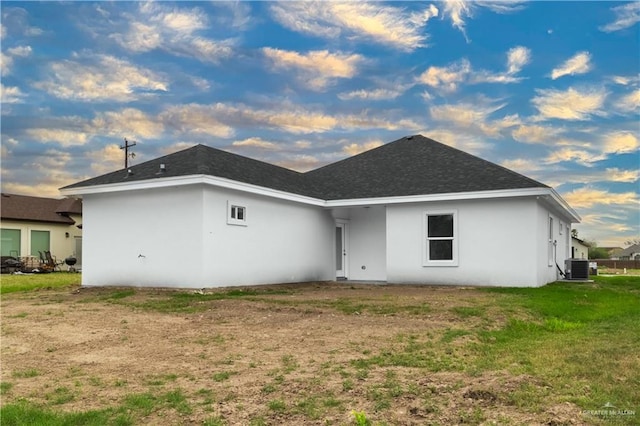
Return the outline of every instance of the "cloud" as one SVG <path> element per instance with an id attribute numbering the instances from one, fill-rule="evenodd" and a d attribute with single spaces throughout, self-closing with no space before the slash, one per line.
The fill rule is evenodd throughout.
<path id="1" fill-rule="evenodd" d="M 606 190 L 602 190 L 589 187 L 583 187 L 564 194 L 563 197 L 573 208 L 590 208 L 596 205 L 638 205 L 640 201 L 637 193 L 633 192 L 616 193 L 612 193 Z"/>
<path id="2" fill-rule="evenodd" d="M 140 110 L 132 108 L 126 108 L 119 111 L 110 111 L 97 114 L 91 122 L 91 126 L 94 131 L 103 135 L 116 136 L 120 138 L 126 137 L 131 138 L 157 138 L 163 133 L 164 129 L 163 123 Z"/>
<path id="3" fill-rule="evenodd" d="M 259 137 L 253 137 L 242 140 L 234 141 L 231 146 L 238 147 L 250 147 L 263 149 L 268 150 L 275 150 L 279 149 L 278 145 L 272 142 L 266 141 Z"/>
<path id="4" fill-rule="evenodd" d="M 223 104 L 208 105 L 190 104 L 185 105 L 171 106 L 161 113 L 158 118 L 164 125 L 166 129 L 173 129 L 175 133 L 196 134 L 201 134 L 224 138 L 234 136 L 234 131 L 232 127 L 217 118 L 220 112 L 225 112 Z"/>
<path id="5" fill-rule="evenodd" d="M 512 137 L 519 142 L 532 143 L 554 143 L 556 136 L 562 132 L 562 129 L 555 128 L 547 126 L 535 125 L 521 125 L 512 131 Z"/>
<path id="6" fill-rule="evenodd" d="M 631 84 L 638 84 L 640 81 L 640 76 L 612 76 L 611 79 L 614 83 L 625 86 Z"/>
<path id="7" fill-rule="evenodd" d="M 607 93 L 602 89 L 591 89 L 579 90 L 571 87 L 565 91 L 552 89 L 536 89 L 538 95 L 533 98 L 532 102 L 541 115 L 537 119 L 552 119 L 554 118 L 566 120 L 587 120 L 593 115 L 605 115 L 602 109 Z"/>
<path id="8" fill-rule="evenodd" d="M 640 89 L 636 89 L 630 93 L 626 95 L 621 97 L 617 105 L 621 110 L 625 111 L 629 111 L 631 112 L 640 109 Z"/>
<path id="9" fill-rule="evenodd" d="M 342 148 L 342 152 L 351 156 L 357 155 L 358 154 L 375 148 L 383 145 L 383 141 L 375 140 L 360 144 L 354 143 L 347 145 Z"/>
<path id="10" fill-rule="evenodd" d="M 20 88 L 12 86 L 5 86 L 0 82 L 0 101 L 2 104 L 19 103 L 23 102 L 23 98 L 27 95 L 21 92 Z"/>
<path id="11" fill-rule="evenodd" d="M 159 152 L 163 155 L 166 155 L 187 149 L 196 145 L 196 143 L 190 142 L 181 141 L 181 142 L 174 143 L 170 145 L 161 147 Z"/>
<path id="12" fill-rule="evenodd" d="M 34 128 L 32 129 L 27 129 L 26 134 L 34 140 L 40 142 L 46 143 L 51 142 L 55 142 L 65 147 L 76 145 L 85 145 L 89 139 L 89 135 L 83 130 L 73 130 L 49 128 Z"/>
<path id="13" fill-rule="evenodd" d="M 306 155 L 298 155 L 288 156 L 286 159 L 275 162 L 276 165 L 300 172 L 305 172 L 316 168 L 321 165 L 320 160 L 316 157 L 310 155 Z"/>
<path id="14" fill-rule="evenodd" d="M 518 46 L 509 50 L 507 56 L 507 74 L 511 75 L 516 74 L 521 71 L 522 68 L 530 62 L 531 58 L 531 51 L 527 48 L 522 46 Z"/>
<path id="15" fill-rule="evenodd" d="M 623 154 L 624 153 L 631 153 L 640 149 L 640 142 L 637 137 L 637 136 L 630 132 L 623 131 L 619 132 L 615 132 L 608 134 L 604 137 L 604 152 L 609 153 Z"/>
<path id="16" fill-rule="evenodd" d="M 482 70 L 474 71 L 467 59 L 462 59 L 445 67 L 431 66 L 418 77 L 418 81 L 426 85 L 446 93 L 456 91 L 461 83 L 475 84 L 484 83 L 500 83 L 505 84 L 519 82 L 523 78 L 516 76 L 531 59 L 531 50 L 522 46 L 516 46 L 507 52 L 506 71 L 497 73 L 486 70 Z"/>
<path id="17" fill-rule="evenodd" d="M 535 172 L 541 170 L 541 166 L 539 162 L 528 159 L 517 158 L 519 159 L 515 159 L 505 160 L 500 163 L 503 167 L 513 170 L 519 173 L 524 174 Z"/>
<path id="18" fill-rule="evenodd" d="M 48 76 L 45 80 L 35 83 L 35 87 L 45 91 L 58 98 L 89 102 L 108 101 L 127 102 L 168 90 L 168 83 L 165 78 L 150 70 L 132 65 L 128 62 L 108 55 L 83 55 L 83 63 L 78 60 L 70 60 L 56 61 L 49 64 L 47 72 Z M 80 57 L 76 53 L 74 57 Z"/>
<path id="19" fill-rule="evenodd" d="M 490 116 L 505 106 L 504 104 L 496 105 L 486 100 L 481 100 L 476 103 L 469 103 L 447 104 L 430 107 L 429 111 L 430 115 L 433 120 L 447 122 L 455 124 L 458 128 L 470 130 L 475 128 L 485 135 L 494 137 L 499 135 L 502 130 L 521 124 L 519 117 L 515 115 L 506 116 L 500 119 L 494 120 L 489 119 Z"/>
<path id="20" fill-rule="evenodd" d="M 426 85 L 446 92 L 453 92 L 457 90 L 459 84 L 465 81 L 471 70 L 471 66 L 468 60 L 463 59 L 446 67 L 431 66 L 417 78 L 422 83 Z"/>
<path id="21" fill-rule="evenodd" d="M 163 50 L 173 55 L 193 58 L 203 62 L 217 64 L 223 59 L 233 55 L 234 42 L 230 39 L 222 40 L 214 40 L 203 36 L 198 33 L 209 28 L 209 19 L 206 13 L 199 8 L 181 9 L 151 2 L 141 3 L 139 9 L 140 15 L 139 19 L 131 19 L 128 30 L 108 35 L 118 44 L 129 51 L 137 53 L 146 52 L 157 49 Z"/>
<path id="22" fill-rule="evenodd" d="M 424 47 L 427 39 L 424 29 L 428 21 L 432 18 L 438 16 L 438 9 L 432 4 L 419 13 L 407 13 L 403 8 L 377 3 L 353 2 L 330 2 L 312 1 L 310 2 L 279 2 L 271 5 L 270 10 L 275 20 L 285 27 L 296 32 L 304 33 L 319 37 L 333 39 L 342 36 L 358 39 L 370 40 L 377 43 L 393 47 L 405 51 L 412 51 L 417 48 Z"/>
<path id="23" fill-rule="evenodd" d="M 551 164 L 563 162 L 574 162 L 589 167 L 592 163 L 603 160 L 607 157 L 603 155 L 596 155 L 583 149 L 577 149 L 566 147 L 553 152 L 543 160 L 546 164 Z"/>
<path id="24" fill-rule="evenodd" d="M 633 170 L 621 170 L 618 168 L 607 168 L 605 172 L 606 174 L 606 180 L 613 182 L 621 182 L 632 183 L 637 182 L 640 178 L 640 170 L 637 169 Z"/>
<path id="25" fill-rule="evenodd" d="M 502 14 L 515 12 L 521 10 L 523 2 L 518 0 L 502 1 L 486 1 L 464 0 L 444 0 L 444 4 L 443 17 L 448 16 L 452 23 L 452 26 L 460 30 L 469 42 L 465 29 L 466 23 L 465 19 L 472 18 L 475 10 L 480 7 L 486 8 L 496 13 Z"/>
<path id="26" fill-rule="evenodd" d="M 28 176 L 24 179 L 15 180 L 12 173 L 7 171 L 3 166 L 3 172 L 2 191 L 4 192 L 42 197 L 60 197 L 59 188 L 77 181 L 77 177 L 68 171 L 73 160 L 72 156 L 69 152 L 52 149 L 48 149 L 27 158 L 20 165 L 20 169 L 28 171 Z"/>
<path id="27" fill-rule="evenodd" d="M 124 167 L 124 151 L 116 144 L 109 144 L 98 150 L 89 151 L 84 156 L 90 160 L 90 166 L 93 173 L 99 175 L 121 169 Z"/>
<path id="28" fill-rule="evenodd" d="M 377 89 L 369 90 L 359 90 L 348 92 L 344 92 L 337 95 L 339 99 L 344 100 L 350 100 L 357 99 L 374 101 L 381 100 L 390 100 L 395 99 L 403 94 L 406 88 L 391 89 L 381 88 Z"/>
<path id="29" fill-rule="evenodd" d="M 590 63 L 591 57 L 589 52 L 584 51 L 578 53 L 564 62 L 559 67 L 552 70 L 551 77 L 554 80 L 563 76 L 570 75 L 583 74 L 589 72 L 592 67 Z"/>
<path id="30" fill-rule="evenodd" d="M 640 3 L 633 1 L 633 2 L 619 6 L 613 7 L 611 10 L 615 13 L 616 17 L 614 21 L 598 28 L 604 32 L 612 32 L 628 28 L 640 22 Z"/>
<path id="31" fill-rule="evenodd" d="M 30 56 L 32 52 L 32 48 L 29 46 L 18 46 L 16 47 L 7 49 L 7 55 L 3 51 L 1 54 L 1 75 L 4 76 L 11 74 L 14 63 L 14 60 L 16 57 L 21 58 L 25 58 Z"/>
<path id="32" fill-rule="evenodd" d="M 351 78 L 356 74 L 358 65 L 363 62 L 364 58 L 357 54 L 331 53 L 326 50 L 318 51 L 313 51 L 303 54 L 293 51 L 288 51 L 270 48 L 262 48 L 263 53 L 272 63 L 273 69 L 295 69 L 300 73 L 299 79 L 306 83 L 307 87 L 313 90 L 322 90 L 332 82 L 335 78 Z"/>

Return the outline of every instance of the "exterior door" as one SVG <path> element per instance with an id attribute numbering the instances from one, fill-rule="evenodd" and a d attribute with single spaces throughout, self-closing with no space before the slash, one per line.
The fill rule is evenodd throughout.
<path id="1" fill-rule="evenodd" d="M 335 241 L 336 271 L 336 278 L 340 278 L 347 279 L 347 258 L 347 223 L 336 223 L 335 237 Z"/>

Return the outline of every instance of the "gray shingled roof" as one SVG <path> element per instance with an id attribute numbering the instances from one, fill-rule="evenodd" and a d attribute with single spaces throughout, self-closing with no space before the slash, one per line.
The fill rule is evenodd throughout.
<path id="1" fill-rule="evenodd" d="M 403 138 L 374 149 L 306 173 L 301 173 L 206 146 L 200 145 L 131 167 L 132 175 L 124 169 L 71 185 L 62 189 L 68 189 L 98 185 L 155 179 L 165 177 L 205 174 L 302 195 L 328 200 L 435 194 L 531 188 L 547 186 L 510 170 L 420 135 Z M 160 164 L 165 164 L 166 172 L 160 173 Z"/>
<path id="2" fill-rule="evenodd" d="M 326 182 L 324 189 L 324 199 L 330 200 L 435 194 L 546 187 L 547 186 L 503 167 L 451 147 L 420 135 L 406 137 L 360 154 L 309 172 L 308 177 L 319 182 Z"/>
<path id="3" fill-rule="evenodd" d="M 38 222 L 57 223 L 73 225 L 76 222 L 67 215 L 71 214 L 82 214 L 82 204 L 81 200 L 73 199 L 57 199 L 8 194 L 2 193 L 0 200 L 1 219 L 6 220 L 13 220 Z"/>

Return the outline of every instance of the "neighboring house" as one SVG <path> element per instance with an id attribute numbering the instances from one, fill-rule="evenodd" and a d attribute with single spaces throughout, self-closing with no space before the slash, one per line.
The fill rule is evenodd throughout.
<path id="1" fill-rule="evenodd" d="M 2 193 L 0 199 L 1 223 L 1 256 L 8 256 L 25 258 L 31 256 L 39 261 L 39 252 L 49 251 L 60 261 L 70 256 L 75 256 L 78 261 L 76 267 L 80 267 L 82 256 L 82 201 L 74 198 L 58 199 L 9 194 Z"/>
<path id="2" fill-rule="evenodd" d="M 616 251 L 612 253 L 611 260 L 640 260 L 640 244 L 634 244 L 629 247 L 625 249 L 621 249 Z"/>
<path id="3" fill-rule="evenodd" d="M 589 248 L 590 246 L 584 241 L 576 237 L 572 237 L 571 258 L 580 259 L 588 259 Z"/>
<path id="4" fill-rule="evenodd" d="M 83 197 L 84 265 L 82 281 L 84 286 L 158 286 L 199 288 L 340 279 L 409 283 L 511 286 L 540 286 L 558 279 L 556 265 L 570 257 L 570 226 L 580 218 L 552 188 L 505 168 L 419 135 L 408 137 L 306 173 L 298 172 L 201 145 L 62 188 L 63 195 Z"/>

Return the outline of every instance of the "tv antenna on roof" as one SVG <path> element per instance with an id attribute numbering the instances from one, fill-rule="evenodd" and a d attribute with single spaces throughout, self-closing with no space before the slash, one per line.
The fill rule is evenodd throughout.
<path id="1" fill-rule="evenodd" d="M 124 140 L 125 144 L 122 146 L 120 146 L 120 149 L 124 149 L 125 151 L 125 164 L 124 168 L 127 169 L 128 167 L 128 163 L 129 157 L 133 159 L 134 157 L 135 159 L 135 153 L 133 152 L 130 153 L 129 150 L 130 147 L 136 146 L 137 143 L 133 140 L 130 144 L 129 142 L 125 137 Z"/>

